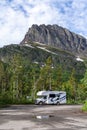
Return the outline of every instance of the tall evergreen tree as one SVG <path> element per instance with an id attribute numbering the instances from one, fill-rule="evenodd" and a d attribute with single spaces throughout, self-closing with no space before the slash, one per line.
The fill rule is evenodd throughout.
<path id="1" fill-rule="evenodd" d="M 78 85 L 75 77 L 75 69 L 73 69 L 70 77 L 68 81 L 64 83 L 63 82 L 62 89 L 66 91 L 67 95 L 67 99 L 69 100 L 73 100 L 75 102 L 77 98 L 77 89 Z"/>
<path id="2" fill-rule="evenodd" d="M 86 71 L 84 75 L 84 77 L 81 81 L 82 85 L 83 85 L 82 89 L 84 93 L 84 95 L 83 93 L 85 100 L 87 97 L 87 68 Z"/>
<path id="3" fill-rule="evenodd" d="M 62 85 L 63 81 L 62 76 L 63 75 L 61 66 L 59 66 L 55 68 L 54 71 L 54 86 L 56 90 L 61 90 L 62 89 Z"/>
<path id="4" fill-rule="evenodd" d="M 13 98 L 20 99 L 21 96 L 22 98 L 22 72 L 23 68 L 22 63 L 22 58 L 18 53 L 16 56 L 15 54 L 12 58 L 10 66 L 10 71 L 12 76 L 11 77 L 11 90 L 13 93 Z"/>
<path id="5" fill-rule="evenodd" d="M 41 66 L 39 80 L 38 81 L 39 85 L 38 83 L 39 87 L 39 90 L 44 90 L 42 89 L 48 90 L 52 89 L 52 66 L 53 68 L 52 58 L 50 57 L 49 56 L 46 60 L 45 64 Z"/>
<path id="6" fill-rule="evenodd" d="M 5 87 L 5 74 L 4 63 L 3 65 L 2 61 L 0 61 L 0 92 L 3 93 L 4 92 L 6 88 Z"/>

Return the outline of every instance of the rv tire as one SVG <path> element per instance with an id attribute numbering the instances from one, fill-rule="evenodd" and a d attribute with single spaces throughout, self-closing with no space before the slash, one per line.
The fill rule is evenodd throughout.
<path id="1" fill-rule="evenodd" d="M 43 105 L 43 104 L 42 100 L 40 103 L 39 101 L 39 105 Z"/>
<path id="2" fill-rule="evenodd" d="M 60 102 L 57 102 L 57 105 L 60 105 Z"/>

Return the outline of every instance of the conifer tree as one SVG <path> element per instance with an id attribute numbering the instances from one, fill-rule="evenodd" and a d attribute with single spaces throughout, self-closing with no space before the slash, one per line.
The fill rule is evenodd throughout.
<path id="1" fill-rule="evenodd" d="M 2 61 L 0 61 L 0 91 L 2 94 L 5 90 L 5 76 L 4 63 L 3 65 Z"/>
<path id="2" fill-rule="evenodd" d="M 12 58 L 10 66 L 10 71 L 12 76 L 11 77 L 11 89 L 13 93 L 13 98 L 20 99 L 21 96 L 22 98 L 22 70 L 23 68 L 22 63 L 22 59 L 20 55 L 18 53 L 16 56 L 15 54 Z"/>

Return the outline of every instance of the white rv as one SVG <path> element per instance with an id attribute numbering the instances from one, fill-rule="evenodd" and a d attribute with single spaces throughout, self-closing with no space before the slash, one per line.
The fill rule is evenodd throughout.
<path id="1" fill-rule="evenodd" d="M 64 91 L 40 91 L 38 92 L 37 93 L 37 98 L 35 102 L 35 104 L 65 104 L 66 102 L 66 92 Z"/>

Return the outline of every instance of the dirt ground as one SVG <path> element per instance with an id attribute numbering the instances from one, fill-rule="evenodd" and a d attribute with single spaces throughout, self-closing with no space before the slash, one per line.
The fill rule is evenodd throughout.
<path id="1" fill-rule="evenodd" d="M 0 130 L 87 130 L 87 113 L 83 113 L 81 110 L 82 105 L 48 105 L 15 105 L 7 108 L 1 109 L 0 110 Z"/>

